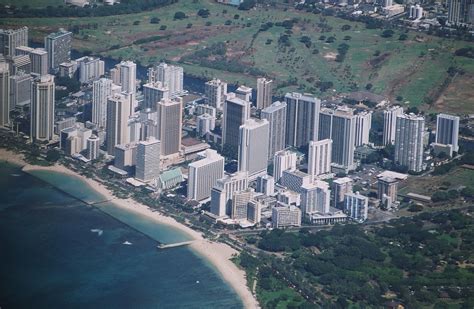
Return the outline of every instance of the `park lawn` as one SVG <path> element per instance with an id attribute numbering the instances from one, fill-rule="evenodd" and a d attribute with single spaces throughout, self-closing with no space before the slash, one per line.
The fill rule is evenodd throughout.
<path id="1" fill-rule="evenodd" d="M 435 192 L 438 191 L 440 187 L 448 187 L 448 189 L 455 189 L 461 186 L 474 187 L 474 170 L 466 169 L 461 167 L 457 167 L 457 168 L 450 172 L 444 175 L 423 177 L 424 178 L 416 177 L 409 177 L 406 184 L 400 191 L 400 193 L 404 194 L 411 193 L 409 192 L 430 196 Z"/>
<path id="2" fill-rule="evenodd" d="M 208 78 L 217 77 L 232 83 L 246 83 L 253 87 L 257 76 L 226 72 L 187 62 L 183 58 L 198 50 L 217 42 L 226 42 L 227 59 L 240 62 L 244 67 L 260 69 L 267 76 L 275 80 L 278 95 L 295 90 L 313 93 L 321 97 L 365 88 L 367 84 L 372 84 L 372 91 L 386 96 L 394 101 L 398 97 L 403 97 L 403 101 L 413 106 L 419 106 L 432 96 L 440 94 L 438 90 L 447 77 L 447 69 L 451 66 L 461 67 L 469 74 L 474 74 L 474 63 L 471 59 L 453 56 L 453 51 L 470 43 L 430 36 L 415 32 L 407 32 L 408 39 L 400 42 L 399 37 L 401 33 L 398 29 L 390 39 L 381 37 L 382 29 L 366 29 L 365 24 L 291 9 L 286 11 L 270 7 L 247 11 L 241 11 L 234 7 L 221 5 L 211 0 L 181 2 L 151 11 L 134 14 L 107 17 L 2 19 L 3 26 L 27 25 L 34 40 L 41 43 L 47 33 L 55 31 L 60 27 L 80 27 L 73 43 L 73 48 L 118 59 L 134 59 L 145 65 L 165 60 L 183 65 L 188 73 Z M 275 25 L 266 31 L 259 32 L 260 26 L 269 21 L 275 23 L 296 17 L 300 21 L 292 28 L 289 40 L 290 46 L 282 48 L 277 42 L 287 29 Z M 472 98 L 471 90 L 466 90 L 461 98 L 455 91 L 446 95 L 446 104 L 452 105 L 452 110 L 461 110 L 465 102 L 464 97 Z M 334 61 L 341 43 L 350 45 L 343 63 Z M 319 82 L 333 82 L 333 88 L 324 93 L 319 92 Z M 203 7 L 211 11 L 208 18 L 197 17 L 197 11 Z M 311 47 L 307 48 L 300 40 L 303 35 L 311 38 Z M 174 13 L 183 11 L 188 17 L 182 20 L 174 20 Z M 334 42 L 328 43 L 318 38 L 322 35 L 335 38 Z M 136 44 L 136 40 L 157 37 L 154 41 Z M 159 25 L 149 23 L 154 16 L 160 19 Z M 341 31 L 343 25 L 349 25 L 349 30 Z M 166 26 L 166 30 L 160 30 L 160 26 Z M 229 20 L 232 25 L 223 25 Z M 347 35 L 350 39 L 344 40 Z"/>
<path id="3" fill-rule="evenodd" d="M 56 7 L 57 6 L 64 5 L 64 1 L 62 0 L 0 0 L 0 6 L 4 6 L 6 5 L 20 7 L 28 6 L 31 8 L 43 8 L 48 6 L 52 6 Z"/>

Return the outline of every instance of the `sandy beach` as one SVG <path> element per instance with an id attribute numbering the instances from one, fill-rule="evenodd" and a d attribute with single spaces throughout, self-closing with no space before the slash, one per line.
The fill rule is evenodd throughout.
<path id="1" fill-rule="evenodd" d="M 101 194 L 108 200 L 113 200 L 113 204 L 128 211 L 137 213 L 153 220 L 159 224 L 163 224 L 168 225 L 183 232 L 193 239 L 190 248 L 200 256 L 208 260 L 218 271 L 222 277 L 235 291 L 238 294 L 246 308 L 259 308 L 258 303 L 248 288 L 245 276 L 245 272 L 237 267 L 230 259 L 239 252 L 225 244 L 211 241 L 204 239 L 200 233 L 181 223 L 170 217 L 164 215 L 156 211 L 152 211 L 148 206 L 141 204 L 131 199 L 118 199 L 103 185 L 96 180 L 87 178 L 61 165 L 47 166 L 36 166 L 30 165 L 23 161 L 22 156 L 4 149 L 0 149 L 0 161 L 6 161 L 18 165 L 23 166 L 23 171 L 27 172 L 34 170 L 47 170 L 65 174 L 80 178 L 94 190 Z"/>

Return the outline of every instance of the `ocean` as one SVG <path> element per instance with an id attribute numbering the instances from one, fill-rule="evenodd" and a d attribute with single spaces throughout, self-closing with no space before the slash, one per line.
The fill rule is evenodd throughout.
<path id="1" fill-rule="evenodd" d="M 101 202 L 103 198 L 77 178 L 52 172 L 36 171 L 34 176 L 24 173 L 16 166 L 0 163 L 0 308 L 217 308 L 242 308 L 243 304 L 231 287 L 226 284 L 210 263 L 185 246 L 158 251 L 156 242 L 167 243 L 188 240 L 187 235 L 166 225 L 159 225 L 139 215 L 102 203 L 90 206 L 83 202 Z"/>

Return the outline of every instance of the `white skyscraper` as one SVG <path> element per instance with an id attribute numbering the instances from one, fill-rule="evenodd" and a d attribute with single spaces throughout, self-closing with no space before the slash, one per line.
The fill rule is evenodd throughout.
<path id="1" fill-rule="evenodd" d="M 269 122 L 265 119 L 249 119 L 240 127 L 240 131 L 238 161 L 238 165 L 239 171 L 248 172 L 249 181 L 255 180 L 259 175 L 265 175 L 267 170 L 268 154 Z"/>
<path id="2" fill-rule="evenodd" d="M 181 98 L 177 98 L 175 99 L 163 99 L 157 103 L 157 113 L 158 123 L 156 136 L 161 142 L 161 155 L 166 156 L 179 153 L 181 145 L 182 129 L 182 116 L 183 104 Z"/>
<path id="3" fill-rule="evenodd" d="M 330 195 L 329 184 L 326 182 L 318 180 L 312 183 L 304 185 L 301 190 L 301 207 L 304 214 L 320 213 L 323 214 L 328 213 L 330 208 Z"/>
<path id="4" fill-rule="evenodd" d="M 107 151 L 109 155 L 114 155 L 115 147 L 117 145 L 130 143 L 129 142 L 128 119 L 130 110 L 130 105 L 131 103 L 129 97 L 125 94 L 116 94 L 108 98 L 107 104 L 106 139 Z"/>
<path id="5" fill-rule="evenodd" d="M 281 177 L 283 176 L 283 172 L 288 170 L 292 171 L 296 170 L 297 159 L 297 155 L 293 152 L 288 150 L 283 150 L 278 152 L 274 155 L 273 166 L 273 176 L 275 180 L 275 182 L 279 182 Z"/>
<path id="6" fill-rule="evenodd" d="M 100 78 L 100 77 L 104 75 L 105 71 L 105 65 L 104 61 L 103 61 L 98 58 L 86 57 L 88 56 L 77 59 L 76 60 L 79 71 L 79 81 L 82 83 L 88 83 Z"/>
<path id="7" fill-rule="evenodd" d="M 28 28 L 26 27 L 16 29 L 0 29 L 0 54 L 11 57 L 15 56 L 15 51 L 18 46 L 28 46 Z"/>
<path id="8" fill-rule="evenodd" d="M 423 117 L 412 114 L 405 114 L 397 116 L 396 123 L 395 150 L 395 163 L 399 165 L 408 167 L 408 170 L 418 172 L 423 171 L 423 155 L 424 145 L 423 141 L 425 121 Z"/>
<path id="9" fill-rule="evenodd" d="M 128 94 L 135 94 L 136 92 L 136 65 L 134 62 L 130 61 L 122 61 L 120 64 L 120 78 L 122 89 L 122 91 Z"/>
<path id="10" fill-rule="evenodd" d="M 355 144 L 354 139 L 355 141 L 356 116 L 352 114 L 354 110 L 346 107 L 341 107 L 335 110 L 325 108 L 321 111 L 319 129 L 319 139 L 332 139 L 332 162 L 334 167 L 340 168 L 346 170 L 346 171 L 355 169 L 354 156 Z"/>
<path id="11" fill-rule="evenodd" d="M 248 87 L 244 85 L 240 85 L 235 91 L 235 93 L 236 97 L 241 99 L 245 101 L 251 102 L 252 100 L 252 88 Z"/>
<path id="12" fill-rule="evenodd" d="M 87 146 L 87 158 L 90 160 L 94 160 L 98 158 L 99 157 L 100 139 L 95 135 L 91 135 L 91 136 L 87 138 L 86 142 Z"/>
<path id="13" fill-rule="evenodd" d="M 215 186 L 211 189 L 211 213 L 219 217 L 230 216 L 232 211 L 232 199 L 235 192 L 239 192 L 248 189 L 248 178 L 247 173 L 243 172 L 239 172 L 231 175 L 225 175 L 222 179 L 218 179 Z"/>
<path id="14" fill-rule="evenodd" d="M 196 117 L 196 129 L 199 136 L 203 136 L 208 133 L 215 128 L 215 117 L 212 116 L 206 113 Z"/>
<path id="15" fill-rule="evenodd" d="M 356 147 L 369 144 L 369 137 L 371 128 L 372 116 L 372 112 L 370 111 L 365 111 L 358 113 L 356 116 L 356 122 L 355 141 L 355 145 Z"/>
<path id="16" fill-rule="evenodd" d="M 403 108 L 400 106 L 393 106 L 383 112 L 384 116 L 383 142 L 383 145 L 393 144 L 395 143 L 396 127 L 396 117 L 403 114 Z"/>
<path id="17" fill-rule="evenodd" d="M 10 110 L 16 109 L 14 108 L 18 106 L 18 107 L 28 105 L 31 103 L 31 87 L 33 80 L 31 75 L 21 71 L 14 75 L 10 75 Z"/>
<path id="18" fill-rule="evenodd" d="M 309 147 L 308 162 L 308 173 L 311 177 L 311 179 L 315 179 L 317 177 L 322 177 L 331 173 L 332 151 L 332 139 L 325 139 L 318 141 L 310 141 Z"/>
<path id="19" fill-rule="evenodd" d="M 273 196 L 275 193 L 275 181 L 273 177 L 267 174 L 260 176 L 257 179 L 257 186 L 256 191 L 264 194 L 268 196 Z"/>
<path id="20" fill-rule="evenodd" d="M 30 134 L 33 140 L 48 141 L 53 138 L 54 128 L 54 117 L 55 89 L 54 76 L 50 75 L 44 75 L 34 81 L 32 87 L 32 98 L 30 114 L 31 116 L 30 122 L 31 126 L 31 132 Z"/>
<path id="21" fill-rule="evenodd" d="M 4 62 L 0 62 L 0 127 L 7 126 L 10 122 L 9 114 L 10 112 L 10 83 L 9 68 L 8 64 Z"/>
<path id="22" fill-rule="evenodd" d="M 224 176 L 224 158 L 214 150 L 208 149 L 206 151 L 200 154 L 201 160 L 193 162 L 189 164 L 189 170 L 187 198 L 191 200 L 201 201 L 210 197 L 212 188 L 216 185 L 218 179 L 222 179 Z"/>
<path id="23" fill-rule="evenodd" d="M 97 127 L 102 128 L 106 128 L 107 112 L 107 99 L 112 93 L 112 80 L 104 78 L 102 78 L 93 82 L 92 110 L 92 121 Z"/>
<path id="24" fill-rule="evenodd" d="M 340 178 L 333 180 L 331 188 L 332 198 L 333 207 L 341 209 L 344 202 L 344 198 L 346 193 L 352 193 L 353 191 L 353 181 L 351 178 L 347 177 L 342 177 L 344 178 Z"/>
<path id="25" fill-rule="evenodd" d="M 358 192 L 354 193 L 349 193 L 345 194 L 345 201 L 344 199 L 345 206 L 344 210 L 346 214 L 354 220 L 360 222 L 367 220 L 368 214 L 368 198 L 362 195 Z"/>
<path id="26" fill-rule="evenodd" d="M 155 180 L 159 177 L 160 171 L 160 141 L 152 137 L 151 137 L 144 141 L 140 141 L 137 146 L 136 165 L 136 171 L 135 178 L 144 182 L 149 182 Z"/>
<path id="27" fill-rule="evenodd" d="M 446 114 L 440 114 L 437 116 L 436 139 L 436 143 L 441 144 L 448 145 L 452 145 L 453 151 L 457 152 L 459 150 L 458 141 L 459 129 L 459 125 L 460 117 Z"/>
<path id="28" fill-rule="evenodd" d="M 263 109 L 271 105 L 272 101 L 273 81 L 265 78 L 258 78 L 257 81 L 257 108 L 259 109 Z"/>
<path id="29" fill-rule="evenodd" d="M 163 62 L 158 65 L 149 68 L 148 73 L 149 83 L 161 82 L 163 86 L 168 88 L 170 97 L 177 96 L 183 94 L 183 80 L 184 76 L 182 67 L 175 66 L 167 64 Z"/>
<path id="30" fill-rule="evenodd" d="M 275 153 L 285 148 L 286 125 L 287 109 L 287 104 L 284 102 L 277 101 L 272 104 L 261 111 L 261 118 L 268 120 L 270 129 L 269 130 L 269 147 L 268 154 L 270 160 L 274 155 Z"/>
<path id="31" fill-rule="evenodd" d="M 313 96 L 309 96 L 298 93 L 286 93 L 285 98 L 287 105 L 287 110 L 286 145 L 296 147 L 306 146 L 311 140 L 315 141 L 318 140 L 319 121 L 320 107 L 321 101 Z"/>
<path id="32" fill-rule="evenodd" d="M 225 99 L 225 95 L 227 94 L 227 83 L 224 82 L 218 79 L 213 79 L 205 83 L 205 90 L 206 104 L 218 109 L 222 110 Z"/>
<path id="33" fill-rule="evenodd" d="M 48 52 L 44 49 L 40 48 L 36 48 L 36 49 L 31 50 L 29 54 L 31 61 L 31 73 L 35 73 L 39 75 L 43 75 L 48 74 L 49 70 L 48 57 Z"/>
<path id="34" fill-rule="evenodd" d="M 239 143 L 239 134 L 240 126 L 244 124 L 246 120 L 250 118 L 250 102 L 241 99 L 236 97 L 234 93 L 228 93 L 225 100 L 224 104 L 224 108 L 222 120 L 222 144 L 232 148 L 233 151 L 237 151 Z"/>
<path id="35" fill-rule="evenodd" d="M 169 99 L 169 90 L 168 88 L 163 86 L 161 82 L 156 82 L 154 83 L 148 83 L 144 85 L 143 84 L 143 88 L 144 102 L 145 108 L 156 109 L 156 104 L 163 99 Z"/>

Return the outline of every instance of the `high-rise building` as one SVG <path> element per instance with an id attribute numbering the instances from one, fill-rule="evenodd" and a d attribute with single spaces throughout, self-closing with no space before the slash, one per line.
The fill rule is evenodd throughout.
<path id="1" fill-rule="evenodd" d="M 222 120 L 222 142 L 223 146 L 230 147 L 233 151 L 237 152 L 239 144 L 239 134 L 240 126 L 244 124 L 246 120 L 250 119 L 250 102 L 241 99 L 236 97 L 234 93 L 228 93 L 225 100 L 224 104 L 224 108 Z"/>
<path id="2" fill-rule="evenodd" d="M 367 220 L 368 214 L 368 198 L 362 195 L 358 192 L 354 193 L 346 193 L 344 201 L 345 205 L 344 211 L 350 218 L 356 221 L 361 222 Z"/>
<path id="3" fill-rule="evenodd" d="M 283 176 L 283 172 L 288 170 L 291 171 L 295 171 L 296 169 L 297 160 L 297 156 L 294 152 L 287 150 L 283 150 L 278 152 L 274 155 L 273 166 L 273 176 L 275 180 L 275 182 L 279 182 L 282 176 Z"/>
<path id="4" fill-rule="evenodd" d="M 257 184 L 256 191 L 265 195 L 269 196 L 273 196 L 275 193 L 275 181 L 273 177 L 267 174 L 260 176 L 257 179 Z"/>
<path id="5" fill-rule="evenodd" d="M 273 81 L 265 78 L 258 78 L 257 81 L 257 108 L 259 109 L 263 109 L 271 105 L 272 101 Z"/>
<path id="6" fill-rule="evenodd" d="M 181 95 L 184 93 L 183 86 L 183 78 L 184 76 L 182 67 L 167 64 L 163 62 L 148 69 L 148 73 L 149 83 L 161 82 L 163 86 L 169 89 L 169 93 L 170 97 L 173 97 Z"/>
<path id="7" fill-rule="evenodd" d="M 268 149 L 269 127 L 269 122 L 265 119 L 248 119 L 240 128 L 238 158 L 238 170 L 244 172 L 248 172 L 249 181 L 255 180 L 258 176 L 266 174 L 268 162 Z"/>
<path id="8" fill-rule="evenodd" d="M 244 85 L 240 85 L 235 91 L 235 93 L 236 97 L 245 101 L 251 102 L 252 100 L 252 88 L 248 87 Z"/>
<path id="9" fill-rule="evenodd" d="M 460 117 L 446 114 L 440 114 L 437 116 L 436 139 L 436 143 L 441 144 L 448 145 L 452 145 L 453 151 L 458 151 L 459 149 L 458 143 L 459 129 L 459 125 Z"/>
<path id="10" fill-rule="evenodd" d="M 261 214 L 262 204 L 254 200 L 252 200 L 248 202 L 247 209 L 247 220 L 252 223 L 257 224 L 261 221 Z"/>
<path id="11" fill-rule="evenodd" d="M 330 206 L 330 195 L 329 184 L 326 182 L 318 180 L 310 184 L 305 184 L 301 189 L 301 205 L 302 211 L 306 216 L 306 214 L 319 213 L 324 214 L 329 212 Z"/>
<path id="12" fill-rule="evenodd" d="M 345 194 L 354 192 L 353 191 L 353 181 L 351 178 L 347 177 L 342 177 L 344 178 L 339 178 L 334 180 L 332 183 L 331 187 L 332 199 L 333 207 L 341 209 L 343 208 L 344 198 Z"/>
<path id="13" fill-rule="evenodd" d="M 135 178 L 141 181 L 145 182 L 149 182 L 158 179 L 160 172 L 160 141 L 155 139 L 153 136 L 144 141 L 140 141 L 137 146 L 136 165 L 136 169 Z"/>
<path id="14" fill-rule="evenodd" d="M 45 48 L 48 53 L 48 58 L 49 68 L 53 71 L 58 71 L 60 63 L 69 62 L 71 59 L 71 53 L 72 33 L 60 28 L 58 32 L 52 33 L 45 37 Z"/>
<path id="15" fill-rule="evenodd" d="M 110 77 L 115 85 L 117 85 L 121 86 L 121 74 L 120 70 L 121 68 L 120 63 L 118 64 L 116 64 L 114 68 L 110 69 Z"/>
<path id="16" fill-rule="evenodd" d="M 372 116 L 372 112 L 370 111 L 364 111 L 357 114 L 355 120 L 356 120 L 355 131 L 355 147 L 356 147 L 369 144 L 369 137 L 371 128 Z"/>
<path id="17" fill-rule="evenodd" d="M 48 53 L 45 49 L 39 48 L 37 48 L 32 50 L 29 54 L 31 61 L 31 73 L 35 73 L 39 75 L 43 75 L 48 74 L 49 70 L 48 57 Z"/>
<path id="18" fill-rule="evenodd" d="M 31 72 L 31 60 L 29 54 L 27 55 L 20 55 L 14 56 L 11 58 L 10 65 L 11 75 L 16 75 L 21 73 L 22 72 L 28 74 L 32 73 Z"/>
<path id="19" fill-rule="evenodd" d="M 320 116 L 319 131 L 319 139 L 332 139 L 332 160 L 333 166 L 346 170 L 346 171 L 355 169 L 354 157 L 355 143 L 355 137 L 356 117 L 353 113 L 353 109 L 341 107 L 335 110 L 329 109 L 322 109 Z"/>
<path id="20" fill-rule="evenodd" d="M 205 114 L 208 114 L 213 117 L 216 118 L 217 114 L 217 112 L 216 108 L 206 104 L 198 104 L 195 109 L 195 113 L 197 116 Z"/>
<path id="21" fill-rule="evenodd" d="M 215 117 L 212 116 L 206 113 L 201 115 L 197 116 L 196 121 L 196 129 L 199 136 L 203 136 L 215 129 Z"/>
<path id="22" fill-rule="evenodd" d="M 87 140 L 87 153 L 86 157 L 90 160 L 94 160 L 98 158 L 99 156 L 100 139 L 95 135 L 91 135 Z"/>
<path id="23" fill-rule="evenodd" d="M 332 151 L 332 139 L 325 139 L 318 141 L 310 141 L 309 147 L 308 160 L 308 173 L 311 177 L 312 181 L 313 179 L 321 177 L 325 178 L 325 176 L 331 173 Z"/>
<path id="24" fill-rule="evenodd" d="M 321 101 L 314 97 L 305 95 L 298 93 L 286 93 L 285 98 L 287 105 L 287 110 L 286 145 L 296 147 L 306 146 L 311 140 L 315 141 L 318 140 L 318 128 Z"/>
<path id="25" fill-rule="evenodd" d="M 381 201 L 385 199 L 385 200 L 389 199 L 388 207 L 389 209 L 391 204 L 397 201 L 398 189 L 398 185 L 399 181 L 396 179 L 391 177 L 385 176 L 378 178 L 377 189 L 377 196 Z"/>
<path id="26" fill-rule="evenodd" d="M 238 172 L 231 175 L 226 175 L 222 178 L 217 180 L 216 185 L 212 188 L 211 193 L 211 213 L 219 217 L 230 216 L 232 211 L 232 204 L 231 202 L 235 192 L 239 192 L 248 189 L 248 178 L 247 173 L 242 172 Z"/>
<path id="27" fill-rule="evenodd" d="M 303 186 L 308 185 L 312 182 L 310 176 L 307 174 L 301 171 L 297 170 L 291 171 L 287 170 L 283 172 L 283 175 L 280 180 L 280 184 L 290 190 L 300 193 Z"/>
<path id="28" fill-rule="evenodd" d="M 272 209 L 272 224 L 273 228 L 282 228 L 294 226 L 297 227 L 301 226 L 301 210 L 297 207 L 293 206 L 279 205 Z"/>
<path id="29" fill-rule="evenodd" d="M 10 82 L 9 67 L 7 63 L 3 62 L 0 62 L 0 127 L 3 127 L 10 124 L 10 120 L 9 114 L 10 112 Z"/>
<path id="30" fill-rule="evenodd" d="M 395 141 L 396 129 L 396 117 L 403 114 L 403 108 L 400 106 L 392 106 L 383 112 L 384 117 L 383 140 L 383 144 L 384 146 L 390 144 L 394 145 Z"/>
<path id="31" fill-rule="evenodd" d="M 107 114 L 107 98 L 112 95 L 112 80 L 105 78 L 100 79 L 93 82 L 92 110 L 92 121 L 97 127 L 102 128 L 106 128 Z"/>
<path id="32" fill-rule="evenodd" d="M 423 170 L 423 156 L 424 146 L 423 141 L 425 121 L 423 117 L 412 114 L 398 115 L 396 121 L 395 153 L 395 163 L 401 166 L 407 166 L 409 171 L 419 172 Z"/>
<path id="33" fill-rule="evenodd" d="M 29 105 L 31 102 L 31 88 L 33 80 L 30 74 L 24 73 L 20 71 L 16 75 L 10 76 L 10 110 L 13 110 L 15 107 Z"/>
<path id="34" fill-rule="evenodd" d="M 55 89 L 54 76 L 50 75 L 44 75 L 34 80 L 32 87 L 32 99 L 30 113 L 31 117 L 30 121 L 31 127 L 31 131 L 30 135 L 33 140 L 48 141 L 53 138 L 54 128 L 54 117 Z"/>
<path id="35" fill-rule="evenodd" d="M 254 193 L 253 189 L 246 189 L 246 190 L 238 192 L 235 193 L 232 199 L 232 207 L 231 218 L 237 220 L 243 220 L 247 219 L 248 208 L 248 204 L 252 199 L 254 195 Z"/>
<path id="36" fill-rule="evenodd" d="M 453 25 L 463 25 L 470 24 L 474 23 L 474 0 L 448 0 L 448 24 Z"/>
<path id="37" fill-rule="evenodd" d="M 208 149 L 199 155 L 201 159 L 189 164 L 189 172 L 187 194 L 187 198 L 191 200 L 201 201 L 210 197 L 212 188 L 216 185 L 218 179 L 222 179 L 224 176 L 224 158 L 214 150 Z"/>
<path id="38" fill-rule="evenodd" d="M 163 99 L 157 103 L 157 112 L 158 124 L 156 136 L 161 142 L 161 155 L 166 156 L 179 153 L 181 145 L 182 117 L 183 104 L 181 98 L 174 99 Z"/>
<path id="39" fill-rule="evenodd" d="M 163 86 L 161 82 L 157 82 L 153 83 L 148 83 L 144 85 L 143 86 L 144 104 L 145 108 L 149 108 L 155 110 L 156 108 L 156 104 L 163 99 L 169 99 L 169 90 L 168 88 Z"/>
<path id="40" fill-rule="evenodd" d="M 121 62 L 120 63 L 120 78 L 122 89 L 122 91 L 128 94 L 135 94 L 136 92 L 136 65 L 134 62 L 130 61 L 123 61 Z"/>
<path id="41" fill-rule="evenodd" d="M 127 173 L 132 174 L 135 167 L 136 167 L 137 157 L 137 143 L 128 143 L 124 144 L 116 145 L 114 151 L 114 165 L 115 167 L 127 172 Z"/>
<path id="42" fill-rule="evenodd" d="M 28 46 L 28 27 L 23 27 L 18 29 L 0 29 L 0 53 L 6 57 L 10 56 L 11 57 L 15 56 L 15 51 L 18 46 Z"/>
<path id="43" fill-rule="evenodd" d="M 269 137 L 268 154 L 270 160 L 273 157 L 275 153 L 285 148 L 286 124 L 287 108 L 287 104 L 284 102 L 277 101 L 272 104 L 261 111 L 261 118 L 268 120 L 269 124 Z"/>
<path id="44" fill-rule="evenodd" d="M 100 60 L 99 58 L 95 58 L 86 56 L 78 59 L 76 59 L 77 66 L 79 71 L 79 81 L 82 83 L 89 83 L 100 78 L 100 77 L 104 75 L 105 69 L 105 65 L 104 61 Z"/>
<path id="45" fill-rule="evenodd" d="M 414 5 L 411 5 L 409 9 L 409 18 L 412 19 L 421 19 L 423 16 L 423 7 L 422 7 L 418 4 Z"/>
<path id="46" fill-rule="evenodd" d="M 213 79 L 205 83 L 205 90 L 206 104 L 211 106 L 217 109 L 222 110 L 225 99 L 227 92 L 227 83 L 224 82 L 218 79 Z"/>
<path id="47" fill-rule="evenodd" d="M 131 103 L 128 96 L 124 94 L 116 94 L 107 98 L 107 109 L 106 132 L 106 139 L 107 151 L 109 155 L 114 155 L 115 150 L 115 146 L 129 143 L 128 119 L 130 110 L 130 105 Z"/>

